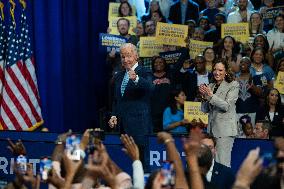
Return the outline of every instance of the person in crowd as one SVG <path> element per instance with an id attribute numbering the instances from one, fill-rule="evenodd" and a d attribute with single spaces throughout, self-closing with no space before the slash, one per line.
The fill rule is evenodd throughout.
<path id="1" fill-rule="evenodd" d="M 213 82 L 208 85 L 202 85 L 198 88 L 204 100 L 202 103 L 202 108 L 201 108 L 203 112 L 209 113 L 208 128 L 208 132 L 217 138 L 217 142 L 216 146 L 218 153 L 216 157 L 216 161 L 230 167 L 231 163 L 231 152 L 233 145 L 234 139 L 238 134 L 237 117 L 235 104 L 238 98 L 239 90 L 239 83 L 233 79 L 233 75 L 230 71 L 228 64 L 225 59 L 217 59 L 213 66 Z"/>
<path id="2" fill-rule="evenodd" d="M 167 20 L 169 16 L 169 13 L 171 5 L 173 5 L 174 1 L 172 0 L 158 0 L 160 7 L 160 9 L 162 13 L 166 19 Z"/>
<path id="3" fill-rule="evenodd" d="M 275 7 L 274 4 L 275 3 L 274 0 L 263 0 L 263 5 L 259 10 L 259 12 L 263 15 L 265 15 L 268 9 L 274 8 Z M 273 19 L 271 18 L 267 19 L 264 19 L 263 26 L 264 24 L 264 30 L 267 32 L 273 28 Z"/>
<path id="4" fill-rule="evenodd" d="M 175 89 L 170 92 L 169 99 L 169 106 L 164 110 L 163 117 L 163 129 L 172 133 L 186 133 L 188 128 L 187 127 L 189 123 L 188 119 L 184 119 L 184 112 L 183 108 L 185 100 L 186 100 L 186 96 L 183 90 L 181 89 Z"/>
<path id="5" fill-rule="evenodd" d="M 269 31 L 268 30 L 267 37 L 268 41 L 270 46 L 271 47 L 273 52 L 275 53 L 278 51 L 283 51 L 284 49 L 284 16 L 283 14 L 279 14 L 274 17 L 274 28 Z"/>
<path id="6" fill-rule="evenodd" d="M 266 34 L 266 33 L 263 29 L 263 21 L 262 16 L 259 12 L 255 11 L 254 10 L 251 14 L 249 21 L 249 27 L 250 37 L 252 37 L 252 39 L 258 34 Z"/>
<path id="7" fill-rule="evenodd" d="M 198 92 L 198 87 L 201 85 L 205 84 L 207 85 L 211 79 L 212 78 L 212 74 L 207 71 L 206 68 L 206 63 L 205 59 L 203 55 L 199 55 L 195 57 L 194 62 L 195 68 L 193 72 L 186 72 L 182 74 L 181 78 L 182 82 L 181 80 L 183 90 L 187 96 L 187 100 L 190 101 L 198 101 L 200 100 L 200 96 Z"/>
<path id="8" fill-rule="evenodd" d="M 281 103 L 281 99 L 280 94 L 278 90 L 274 88 L 273 88 L 268 91 L 268 92 L 265 98 L 265 104 L 259 108 L 256 114 L 256 121 L 260 120 L 264 120 L 268 121 L 271 125 L 271 129 L 270 134 L 271 137 L 280 136 L 284 136 L 284 107 Z"/>
<path id="9" fill-rule="evenodd" d="M 220 12 L 221 11 L 217 8 L 216 4 L 218 1 L 213 0 L 209 0 L 206 2 L 207 8 L 201 11 L 200 14 L 200 19 L 203 16 L 207 16 L 209 20 L 209 23 L 212 25 L 216 24 L 215 23 L 215 19 L 214 19 L 216 14 Z"/>
<path id="10" fill-rule="evenodd" d="M 195 21 L 191 19 L 192 20 L 187 20 L 185 24 L 188 26 L 188 38 L 191 38 L 195 30 L 196 24 L 196 22 Z"/>
<path id="11" fill-rule="evenodd" d="M 125 133 L 133 137 L 135 141 L 138 145 L 142 155 L 144 150 L 146 147 L 145 140 L 145 135 L 152 133 L 152 124 L 150 106 L 150 97 L 153 90 L 152 79 L 151 74 L 144 68 L 138 64 L 138 54 L 136 48 L 133 44 L 127 43 L 122 45 L 120 49 L 121 59 L 124 70 L 116 74 L 114 78 L 114 89 L 113 112 L 111 117 L 108 122 L 110 127 L 113 128 L 117 126 L 119 120 L 120 131 Z"/>
<path id="12" fill-rule="evenodd" d="M 153 123 L 153 128 L 155 133 L 163 130 L 163 123 L 162 118 L 164 109 L 166 108 L 167 104 L 168 97 L 171 89 L 171 84 L 170 75 L 167 68 L 167 64 L 164 58 L 157 56 L 158 57 L 153 57 L 152 62 L 152 72 L 153 77 L 152 82 L 154 86 L 154 90 L 152 94 L 151 101 L 151 111 Z"/>
<path id="13" fill-rule="evenodd" d="M 203 40 L 208 41 L 215 43 L 214 44 L 214 45 L 217 44 L 218 41 L 221 40 L 221 25 L 225 23 L 226 23 L 226 15 L 222 13 L 218 13 L 213 17 L 215 18 L 214 22 L 215 28 L 210 29 L 210 30 L 205 33 L 205 39 Z"/>
<path id="14" fill-rule="evenodd" d="M 159 11 L 157 12 L 161 12 L 160 8 L 159 1 L 155 0 L 152 0 L 150 3 L 150 8 L 148 9 L 148 13 L 146 13 L 146 14 L 142 16 L 141 20 L 143 21 L 141 22 L 147 22 L 145 21 L 151 20 L 152 16 L 153 18 L 153 13 Z"/>
<path id="15" fill-rule="evenodd" d="M 254 138 L 259 139 L 268 139 L 270 138 L 269 134 L 271 129 L 271 125 L 268 121 L 264 120 L 257 120 L 255 125 L 254 134 Z"/>
<path id="16" fill-rule="evenodd" d="M 206 174 L 206 178 L 208 182 L 214 185 L 219 189 L 231 189 L 235 179 L 235 176 L 233 172 L 230 168 L 215 161 L 215 157 L 218 152 L 216 148 L 216 138 L 211 135 L 207 133 L 204 133 L 202 138 L 201 143 L 207 146 L 211 151 L 213 158 L 211 163 L 212 163 L 207 173 Z"/>
<path id="17" fill-rule="evenodd" d="M 128 3 L 128 1 L 124 2 L 122 2 L 119 7 L 118 12 L 118 16 L 121 17 L 133 16 L 132 9 L 131 5 Z"/>
<path id="18" fill-rule="evenodd" d="M 282 73 L 283 71 L 284 73 L 284 57 L 280 59 L 277 64 L 276 73 L 275 72 L 276 80 L 278 78 L 278 74 Z M 280 92 L 281 100 L 281 104 L 283 104 L 284 106 L 284 94 L 281 94 L 284 92 L 278 91 Z M 283 84 L 282 85 L 283 87 Z"/>
<path id="19" fill-rule="evenodd" d="M 190 19 L 196 20 L 194 21 L 197 22 L 199 18 L 199 5 L 195 2 L 191 0 L 180 0 L 178 1 L 170 7 L 169 18 L 168 18 L 172 23 L 177 24 L 185 24 L 186 21 Z"/>
<path id="20" fill-rule="evenodd" d="M 216 56 L 217 58 L 221 58 L 226 59 L 229 65 L 229 68 L 235 73 L 237 73 L 239 70 L 239 66 L 241 57 L 240 50 L 240 44 L 231 36 L 226 36 L 213 48 L 215 48 Z"/>
<path id="21" fill-rule="evenodd" d="M 157 23 L 158 22 L 166 22 L 166 20 L 164 16 L 163 16 L 161 11 L 159 10 L 152 13 L 152 15 L 151 20 L 155 21 L 156 25 Z"/>
<path id="22" fill-rule="evenodd" d="M 210 22 L 208 17 L 207 16 L 203 16 L 199 18 L 198 23 L 198 27 L 200 27 L 205 31 L 203 32 L 208 32 L 206 31 L 210 30 Z"/>
<path id="23" fill-rule="evenodd" d="M 194 34 L 193 32 L 192 37 L 193 40 L 204 41 L 204 37 L 205 33 L 204 29 L 200 27 L 196 27 L 194 30 Z"/>
<path id="24" fill-rule="evenodd" d="M 212 69 L 213 63 L 216 57 L 215 54 L 214 49 L 212 47 L 208 47 L 204 49 L 203 53 L 204 59 L 205 57 L 206 70 L 211 73 L 212 71 Z"/>
<path id="25" fill-rule="evenodd" d="M 138 21 L 137 24 L 136 28 L 135 29 L 135 33 L 138 40 L 139 40 L 141 36 L 144 36 L 144 26 L 142 22 Z"/>
<path id="26" fill-rule="evenodd" d="M 255 117 L 259 102 L 258 101 L 258 96 L 261 92 L 261 88 L 258 87 L 254 85 L 252 75 L 250 74 L 250 70 L 251 62 L 249 57 L 244 57 L 241 59 L 240 66 L 240 72 L 236 74 L 236 79 L 239 83 L 240 88 L 239 93 L 239 97 L 236 103 L 236 110 L 239 118 L 244 115 L 248 115 L 251 119 L 252 121 L 250 122 L 254 123 L 255 121 Z"/>
<path id="27" fill-rule="evenodd" d="M 235 23 L 248 22 L 250 18 L 251 12 L 252 11 L 248 9 L 248 0 L 238 0 L 237 3 L 238 8 L 234 11 L 228 14 L 227 22 L 230 23 Z"/>
<path id="28" fill-rule="evenodd" d="M 275 68 L 273 52 L 272 53 L 272 48 L 269 47 L 269 45 L 266 35 L 262 34 L 258 34 L 254 37 L 253 44 L 251 50 L 251 52 L 254 48 L 259 47 L 263 48 L 264 51 L 266 55 L 265 57 L 265 61 L 270 67 L 274 69 Z"/>
<path id="29" fill-rule="evenodd" d="M 238 137 L 241 138 L 252 138 L 256 137 L 254 135 L 254 129 L 252 124 L 251 117 L 248 115 L 244 115 L 240 117 L 239 122 L 241 126 L 241 130 L 242 129 Z"/>
<path id="30" fill-rule="evenodd" d="M 273 84 L 274 77 L 274 73 L 271 67 L 266 64 L 265 63 L 265 54 L 264 50 L 260 47 L 257 47 L 253 49 L 253 50 L 250 58 L 252 62 L 250 69 L 250 72 L 253 78 L 253 81 L 254 85 L 262 89 L 260 94 L 258 94 L 259 98 L 261 104 L 263 104 L 263 100 L 265 92 L 269 89 L 272 88 Z"/>

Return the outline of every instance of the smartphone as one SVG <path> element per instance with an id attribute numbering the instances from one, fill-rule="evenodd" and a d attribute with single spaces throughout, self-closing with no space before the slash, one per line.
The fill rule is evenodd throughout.
<path id="1" fill-rule="evenodd" d="M 74 134 L 69 135 L 66 139 L 66 141 L 65 150 L 68 158 L 72 160 L 79 161 L 81 157 L 80 154 L 80 142 L 81 140 L 79 136 Z"/>
<path id="2" fill-rule="evenodd" d="M 105 131 L 99 128 L 94 128 L 96 129 L 89 129 L 90 135 L 88 136 L 90 136 L 89 140 L 88 149 L 87 148 L 88 153 L 93 154 L 96 149 L 97 149 L 97 145 L 100 145 L 104 139 L 105 137 L 104 132 Z"/>
<path id="3" fill-rule="evenodd" d="M 52 161 L 50 157 L 42 157 L 40 160 L 40 175 L 42 180 L 45 181 L 48 179 L 48 175 L 49 175 L 52 168 Z"/>
<path id="4" fill-rule="evenodd" d="M 265 152 L 261 154 L 260 157 L 263 161 L 262 166 L 265 168 L 270 167 L 268 166 L 277 162 L 275 158 L 273 153 L 269 152 Z"/>
<path id="5" fill-rule="evenodd" d="M 17 170 L 19 173 L 24 175 L 25 173 L 26 175 L 27 167 L 27 160 L 26 156 L 23 155 L 19 155 L 16 159 Z"/>
<path id="6" fill-rule="evenodd" d="M 168 186 L 172 186 L 171 187 L 175 185 L 175 172 L 173 164 L 173 163 L 174 162 L 166 161 L 162 163 L 161 173 L 162 179 L 162 186 L 164 187 Z"/>

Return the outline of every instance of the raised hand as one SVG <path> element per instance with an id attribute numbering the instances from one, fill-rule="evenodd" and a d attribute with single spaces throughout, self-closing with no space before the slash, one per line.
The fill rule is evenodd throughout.
<path id="1" fill-rule="evenodd" d="M 22 142 L 23 141 L 19 140 L 15 143 L 14 143 L 8 138 L 7 140 L 9 144 L 7 147 L 12 153 L 12 154 L 16 156 L 21 155 L 26 155 L 26 151 L 25 147 Z"/>
<path id="2" fill-rule="evenodd" d="M 124 146 L 123 150 L 133 161 L 141 159 L 140 158 L 139 149 L 134 140 L 130 135 L 130 137 L 126 134 L 122 134 L 120 138 L 122 143 L 124 144 Z"/>

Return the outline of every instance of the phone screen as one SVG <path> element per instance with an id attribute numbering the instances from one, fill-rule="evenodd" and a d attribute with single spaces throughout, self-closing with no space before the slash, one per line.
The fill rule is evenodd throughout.
<path id="1" fill-rule="evenodd" d="M 40 159 L 40 172 L 41 178 L 43 181 L 47 180 L 48 176 L 48 175 L 50 172 L 52 168 L 52 161 L 50 157 L 44 157 Z"/>
<path id="2" fill-rule="evenodd" d="M 175 184 L 175 172 L 174 167 L 172 162 L 166 161 L 162 163 L 161 174 L 163 180 L 162 182 L 162 186 L 174 186 Z"/>
<path id="3" fill-rule="evenodd" d="M 22 155 L 20 155 L 16 158 L 17 170 L 20 174 L 26 174 L 27 168 L 27 160 L 26 156 Z"/>
<path id="4" fill-rule="evenodd" d="M 68 158 L 72 160 L 76 160 L 79 161 L 81 157 L 80 156 L 80 137 L 78 135 L 72 134 L 73 135 L 69 135 L 66 139 L 66 144 L 65 148 Z"/>

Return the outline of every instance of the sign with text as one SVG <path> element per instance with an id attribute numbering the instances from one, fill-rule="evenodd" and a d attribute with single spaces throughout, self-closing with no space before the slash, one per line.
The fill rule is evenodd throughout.
<path id="1" fill-rule="evenodd" d="M 114 17 L 118 17 L 119 16 L 118 11 L 119 13 L 118 9 L 119 10 L 120 3 L 117 3 L 111 2 L 109 3 L 108 18 Z M 132 15 L 136 15 L 136 10 L 135 6 L 132 6 Z"/>
<path id="2" fill-rule="evenodd" d="M 213 47 L 213 42 L 209 42 L 194 40 L 190 40 L 189 49 L 189 53 L 191 58 L 193 59 L 198 55 L 202 54 L 205 48 L 209 47 Z"/>
<path id="3" fill-rule="evenodd" d="M 175 24 L 171 24 L 158 22 L 156 28 L 156 36 L 159 41 L 163 44 L 168 45 L 172 45 L 185 47 L 186 46 L 186 42 L 185 41 L 187 37 L 188 33 L 188 26 Z"/>
<path id="4" fill-rule="evenodd" d="M 157 37 L 140 37 L 140 41 L 139 54 L 140 57 L 149 57 L 158 56 L 160 52 L 164 51 L 163 50 L 163 45 L 155 38 Z"/>
<path id="5" fill-rule="evenodd" d="M 131 16 L 127 17 L 113 17 L 109 18 L 109 28 L 110 32 L 109 32 L 110 34 L 119 35 L 119 33 L 117 27 L 117 22 L 120 18 L 124 18 L 128 20 L 129 20 L 130 24 L 129 30 L 128 33 L 132 35 L 135 35 L 134 31 L 134 27 L 135 29 L 137 25 L 137 17 L 135 16 Z"/>
<path id="6" fill-rule="evenodd" d="M 247 43 L 249 40 L 249 24 L 247 23 L 236 23 L 234 24 L 222 24 L 221 29 L 221 37 L 224 38 L 226 36 L 231 36 L 235 38 L 235 40 L 236 40 L 243 43 Z"/>
<path id="7" fill-rule="evenodd" d="M 108 52 L 110 52 L 112 49 L 113 48 L 117 51 L 115 52 L 119 52 L 120 50 L 121 45 L 125 44 L 127 41 L 127 39 L 123 37 L 115 35 L 109 34 L 100 33 L 99 39 L 100 41 L 99 43 L 101 51 Z"/>
<path id="8" fill-rule="evenodd" d="M 278 90 L 280 94 L 284 94 L 284 72 L 279 71 L 277 75 L 276 82 L 275 80 L 274 86 L 277 90 L 278 88 Z"/>
<path id="9" fill-rule="evenodd" d="M 165 60 L 167 64 L 175 64 L 179 59 L 182 54 L 183 53 L 179 50 L 175 50 L 177 51 L 173 51 L 163 52 L 159 53 L 161 57 L 163 57 Z"/>
<path id="10" fill-rule="evenodd" d="M 194 119 L 198 120 L 201 119 L 203 123 L 208 124 L 208 114 L 201 111 L 201 102 L 196 102 L 186 101 L 184 104 L 184 119 L 186 119 L 191 122 Z"/>

